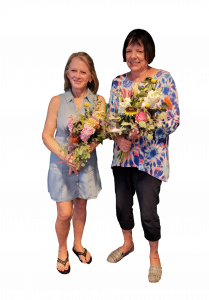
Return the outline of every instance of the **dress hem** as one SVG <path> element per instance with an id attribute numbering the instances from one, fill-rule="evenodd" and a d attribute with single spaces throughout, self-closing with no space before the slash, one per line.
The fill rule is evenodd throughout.
<path id="1" fill-rule="evenodd" d="M 85 199 L 81 197 L 78 196 L 73 198 L 69 200 L 58 200 L 56 199 L 51 197 L 51 194 L 50 196 L 53 201 L 58 202 L 68 202 L 73 200 L 77 198 L 80 198 L 86 200 L 96 199 L 101 191 L 103 189 L 101 188 L 98 192 L 96 196 L 91 196 Z"/>

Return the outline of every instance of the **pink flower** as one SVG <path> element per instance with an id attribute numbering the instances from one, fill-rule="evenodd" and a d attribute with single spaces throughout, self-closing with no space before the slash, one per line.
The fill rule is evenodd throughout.
<path id="1" fill-rule="evenodd" d="M 146 120 L 145 117 L 145 112 L 143 111 L 140 112 L 135 115 L 136 124 L 137 123 L 139 123 L 140 121 L 144 121 L 147 122 L 145 121 L 149 119 L 149 116 L 146 112 Z"/>
<path id="2" fill-rule="evenodd" d="M 91 135 L 93 135 L 95 133 L 95 129 L 89 125 L 85 123 L 83 128 L 80 134 L 80 136 L 81 140 L 85 142 L 86 140 L 87 142 Z"/>
<path id="3" fill-rule="evenodd" d="M 133 89 L 131 90 L 127 90 L 127 88 L 121 88 L 120 91 L 120 93 L 124 99 L 126 98 L 130 98 L 133 93 Z"/>
<path id="4" fill-rule="evenodd" d="M 69 131 L 70 131 L 71 134 L 73 130 L 73 121 L 76 117 L 77 120 L 77 116 L 75 115 L 71 115 L 70 117 L 69 115 L 67 122 Z"/>

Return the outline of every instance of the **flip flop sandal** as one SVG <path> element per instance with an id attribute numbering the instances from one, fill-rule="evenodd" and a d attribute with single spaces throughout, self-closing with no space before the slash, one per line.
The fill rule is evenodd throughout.
<path id="1" fill-rule="evenodd" d="M 162 268 L 158 266 L 154 265 L 150 265 L 149 272 L 148 276 L 149 282 L 154 283 L 158 282 L 161 278 L 162 274 Z"/>
<path id="2" fill-rule="evenodd" d="M 69 261 L 68 256 L 68 251 L 67 253 L 67 257 L 65 261 L 62 260 L 58 258 L 57 261 L 58 262 L 65 266 L 68 261 Z M 60 272 L 62 274 L 68 274 L 70 271 L 70 265 L 69 268 L 67 270 L 61 271 L 57 269 L 59 273 Z"/>
<path id="3" fill-rule="evenodd" d="M 123 258 L 129 254 L 134 251 L 134 245 L 125 253 L 123 253 L 119 248 L 110 253 L 110 254 L 107 259 L 108 262 L 112 263 L 116 263 L 118 262 Z"/>
<path id="4" fill-rule="evenodd" d="M 83 252 L 78 252 L 73 249 L 75 248 L 72 248 L 73 251 L 82 263 L 84 262 L 80 259 L 79 255 L 82 255 L 86 258 L 87 251 L 84 247 L 84 252 L 82 253 Z M 89 261 L 85 263 L 90 264 L 92 261 L 92 256 L 91 256 Z"/>

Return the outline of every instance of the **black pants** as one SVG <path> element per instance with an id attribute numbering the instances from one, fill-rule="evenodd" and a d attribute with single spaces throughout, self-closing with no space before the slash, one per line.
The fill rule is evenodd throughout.
<path id="1" fill-rule="evenodd" d="M 159 202 L 159 195 L 161 183 L 162 181 L 134 167 L 112 167 L 115 182 L 116 204 L 116 210 L 117 218 L 119 222 L 122 229 L 126 230 L 130 230 L 134 227 L 133 208 L 132 210 L 133 202 L 133 197 L 136 191 L 139 203 L 141 216 L 141 221 L 144 232 L 145 238 L 150 241 L 155 241 L 159 240 L 161 236 L 160 231 L 160 222 L 159 217 L 157 213 L 157 205 Z"/>

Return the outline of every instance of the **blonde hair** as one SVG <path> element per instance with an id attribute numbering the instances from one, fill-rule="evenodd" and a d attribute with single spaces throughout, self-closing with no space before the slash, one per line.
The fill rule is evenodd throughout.
<path id="1" fill-rule="evenodd" d="M 70 88 L 72 88 L 71 84 L 67 76 L 67 74 L 69 67 L 70 64 L 73 59 L 73 58 L 78 57 L 84 61 L 87 65 L 89 68 L 92 78 L 91 84 L 89 81 L 87 85 L 87 86 L 92 92 L 92 93 L 96 94 L 97 90 L 98 92 L 99 83 L 94 66 L 93 60 L 92 59 L 87 53 L 83 52 L 79 52 L 77 53 L 73 53 L 69 58 L 65 67 L 64 74 L 64 91 L 66 91 Z"/>

